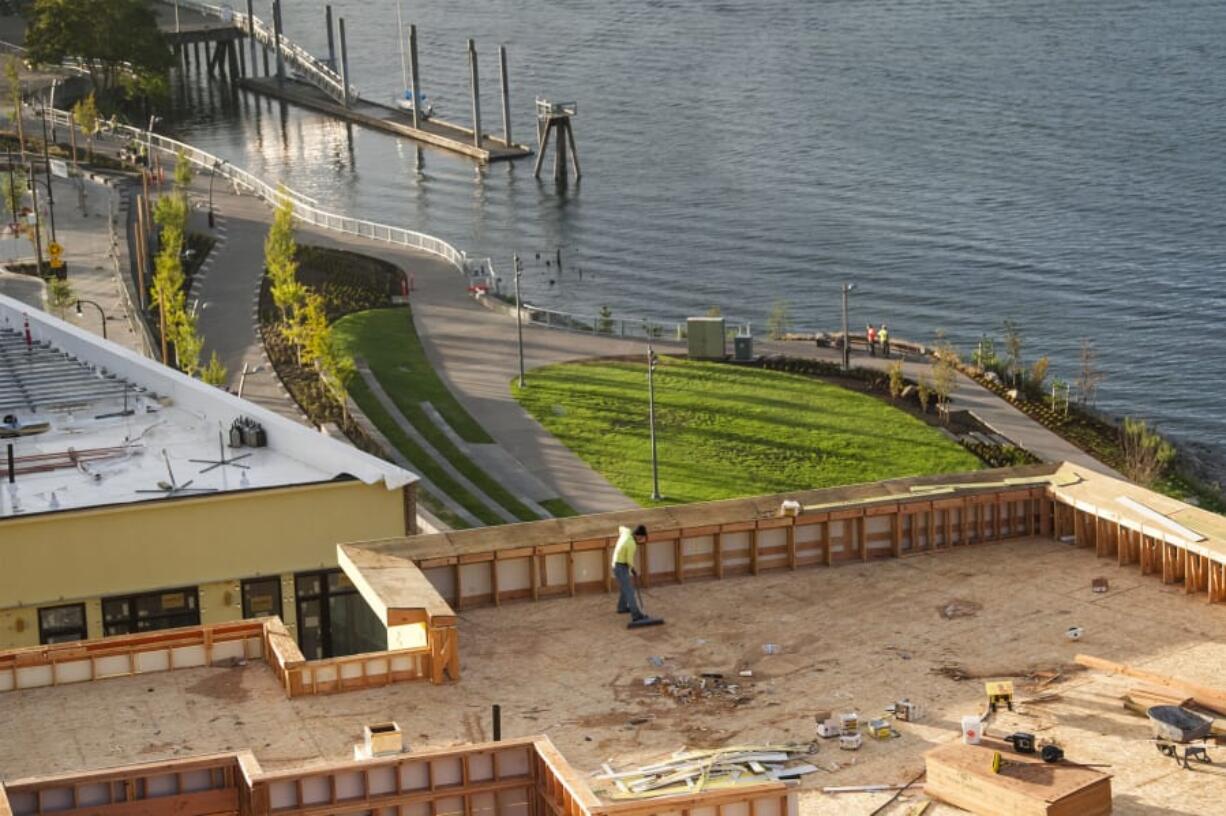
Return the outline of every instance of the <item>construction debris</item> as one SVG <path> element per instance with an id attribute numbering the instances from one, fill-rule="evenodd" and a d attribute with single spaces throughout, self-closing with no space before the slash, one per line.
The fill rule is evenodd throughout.
<path id="1" fill-rule="evenodd" d="M 818 770 L 815 765 L 798 761 L 817 753 L 816 743 L 779 745 L 741 746 L 711 750 L 678 752 L 665 761 L 619 772 L 606 763 L 595 779 L 611 781 L 617 790 L 614 799 L 647 798 L 697 792 L 702 790 L 798 778 Z"/>
<path id="2" fill-rule="evenodd" d="M 679 704 L 708 703 L 706 704 L 721 703 L 736 706 L 749 702 L 752 698 L 747 692 L 744 683 L 728 682 L 722 673 L 706 672 L 695 676 L 683 674 L 668 674 L 648 676 L 643 681 L 644 687 L 656 689 L 662 696 L 670 697 Z"/>
<path id="3" fill-rule="evenodd" d="M 1226 715 L 1226 691 L 1189 682 L 1172 676 L 1168 676 L 1091 656 L 1079 654 L 1075 657 L 1075 661 L 1082 666 L 1107 672 L 1118 673 L 1146 681 L 1169 690 L 1174 695 L 1186 695 L 1191 697 L 1196 705 L 1220 715 Z"/>
<path id="4" fill-rule="evenodd" d="M 870 784 L 868 785 L 834 786 L 826 786 L 821 789 L 823 794 L 862 793 L 869 793 L 886 792 L 900 790 L 908 786 L 905 784 Z"/>

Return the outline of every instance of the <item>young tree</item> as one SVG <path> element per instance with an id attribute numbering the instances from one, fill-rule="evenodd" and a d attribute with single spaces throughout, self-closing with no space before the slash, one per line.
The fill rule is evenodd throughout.
<path id="1" fill-rule="evenodd" d="M 297 263 L 297 247 L 294 231 L 292 202 L 283 196 L 275 211 L 273 222 L 265 240 L 265 264 L 270 283 L 270 291 L 274 304 L 280 313 L 282 322 L 289 322 L 293 312 L 303 301 L 303 291 L 296 281 Z"/>
<path id="2" fill-rule="evenodd" d="M 903 372 L 903 361 L 900 359 L 896 359 L 890 365 L 888 369 L 889 383 L 889 391 L 891 398 L 896 399 L 900 398 L 905 388 L 905 382 Z"/>
<path id="3" fill-rule="evenodd" d="M 87 138 L 87 154 L 89 162 L 93 162 L 93 155 L 94 139 L 99 127 L 100 118 L 96 102 L 95 92 L 92 92 L 76 103 L 73 108 L 73 114 L 76 122 Z"/>
<path id="4" fill-rule="evenodd" d="M 999 365 L 999 360 L 996 354 L 995 347 L 995 342 L 993 338 L 983 335 L 978 343 L 972 359 L 975 365 L 983 371 L 994 371 Z"/>
<path id="5" fill-rule="evenodd" d="M 921 376 L 917 385 L 917 396 L 922 412 L 927 413 L 932 394 L 932 385 L 927 376 Z"/>
<path id="6" fill-rule="evenodd" d="M 611 308 L 607 305 L 602 305 L 598 312 L 598 317 L 596 323 L 596 330 L 598 334 L 603 334 L 608 335 L 613 333 L 614 323 Z"/>
<path id="7" fill-rule="evenodd" d="M 122 80 L 159 78 L 174 63 L 171 51 L 159 28 L 153 5 L 146 0 L 35 0 L 28 14 L 26 37 L 29 58 L 34 65 L 57 65 L 67 58 L 79 60 L 88 72 L 95 92 L 104 92 L 116 89 Z"/>
<path id="8" fill-rule="evenodd" d="M 1105 377 L 1105 373 L 1097 366 L 1097 353 L 1092 340 L 1084 337 L 1081 342 L 1080 353 L 1080 371 L 1078 379 L 1079 400 L 1082 404 L 1091 405 L 1095 403 L 1097 390 L 1101 382 Z"/>
<path id="9" fill-rule="evenodd" d="M 18 138 L 21 160 L 24 165 L 26 158 L 26 154 L 22 113 L 23 87 L 21 79 L 21 62 L 16 56 L 10 55 L 5 58 L 4 70 L 8 88 L 9 96 L 13 106 L 13 117 Z"/>
<path id="10" fill-rule="evenodd" d="M 203 339 L 197 331 L 196 318 L 184 308 L 175 314 L 174 331 L 173 335 L 175 347 L 176 361 L 179 368 L 190 376 L 197 376 L 200 371 L 200 358 L 203 346 Z"/>
<path id="11" fill-rule="evenodd" d="M 151 288 L 152 301 L 159 313 L 159 328 L 164 354 L 168 343 L 174 342 L 180 326 L 180 317 L 185 308 L 184 279 L 181 260 L 182 234 L 173 229 L 164 228 L 162 234 L 162 247 L 155 259 L 155 273 Z M 169 363 L 168 359 L 163 359 L 163 363 Z"/>
<path id="12" fill-rule="evenodd" d="M 791 330 L 792 324 L 790 309 L 785 300 L 775 300 L 767 319 L 768 336 L 773 340 L 781 340 Z"/>
<path id="13" fill-rule="evenodd" d="M 1150 429 L 1143 419 L 1125 418 L 1120 430 L 1120 441 L 1124 456 L 1123 471 L 1129 479 L 1144 486 L 1149 486 L 1163 474 L 1175 457 L 1175 448 L 1156 432 Z"/>
<path id="14" fill-rule="evenodd" d="M 48 285 L 48 301 L 55 309 L 59 317 L 63 320 L 65 308 L 75 300 L 75 295 L 68 280 L 57 277 L 52 277 Z"/>
<path id="15" fill-rule="evenodd" d="M 226 366 L 221 363 L 216 351 L 213 351 L 207 365 L 202 372 L 200 378 L 204 383 L 218 387 L 223 387 L 227 384 L 228 378 L 228 374 Z"/>
<path id="16" fill-rule="evenodd" d="M 24 197 L 28 191 L 25 171 L 16 170 L 12 173 L 0 174 L 0 195 L 4 196 L 0 204 L 3 208 L 3 212 L 8 214 L 11 223 L 17 223 L 19 219 L 19 214 L 23 207 Z"/>
<path id="17" fill-rule="evenodd" d="M 186 196 L 187 190 L 193 178 L 193 170 L 191 162 L 187 158 L 184 151 L 181 147 L 176 154 L 176 162 L 173 177 L 173 181 L 174 189 L 180 194 Z"/>
<path id="18" fill-rule="evenodd" d="M 932 390 L 935 395 L 942 414 L 948 419 L 948 404 L 957 383 L 957 369 L 959 358 L 956 348 L 949 341 L 944 341 L 937 348 L 935 352 L 935 361 L 932 367 Z"/>
<path id="19" fill-rule="evenodd" d="M 1044 355 L 1039 358 L 1032 364 L 1029 376 L 1029 390 L 1035 394 L 1041 395 L 1045 388 L 1045 382 L 1048 375 L 1050 361 L 1048 356 Z"/>
<path id="20" fill-rule="evenodd" d="M 1023 368 L 1022 352 L 1023 344 L 1023 339 L 1019 325 L 1014 320 L 1006 319 L 1003 324 L 1004 340 L 1006 349 L 1008 368 L 1014 389 L 1018 387 L 1019 376 Z"/>

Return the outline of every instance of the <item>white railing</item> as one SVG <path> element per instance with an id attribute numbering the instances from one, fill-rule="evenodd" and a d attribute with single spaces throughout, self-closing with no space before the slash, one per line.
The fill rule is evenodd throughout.
<path id="1" fill-rule="evenodd" d="M 338 101 L 344 103 L 346 99 L 344 81 L 337 72 L 299 45 L 289 40 L 282 34 L 279 45 L 283 58 L 303 73 L 309 80 Z M 268 48 L 276 50 L 278 46 L 275 29 L 255 16 L 251 17 L 249 23 L 247 14 L 237 11 L 230 7 L 192 0 L 178 0 L 178 5 L 222 20 L 245 32 L 252 32 L 256 41 Z M 348 97 L 349 101 L 360 98 L 356 88 L 350 84 Z"/>
<path id="2" fill-rule="evenodd" d="M 275 186 L 217 156 L 180 141 L 126 125 L 116 124 L 113 132 L 128 137 L 170 156 L 181 154 L 194 165 L 227 179 L 237 187 L 245 189 L 275 207 L 286 201 L 292 203 L 295 219 L 328 230 L 415 249 L 441 257 L 453 265 L 463 274 L 470 275 L 474 271 L 485 272 L 489 267 L 489 261 L 471 262 L 464 253 L 442 239 L 412 230 L 355 218 L 321 209 L 315 200 L 283 185 Z M 69 111 L 54 108 L 51 112 L 55 124 L 70 127 Z"/>

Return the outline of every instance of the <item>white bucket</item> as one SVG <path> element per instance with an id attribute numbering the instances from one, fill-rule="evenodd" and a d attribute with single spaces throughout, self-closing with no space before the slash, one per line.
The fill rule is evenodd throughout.
<path id="1" fill-rule="evenodd" d="M 971 745 L 976 745 L 980 743 L 982 732 L 982 724 L 978 715 L 968 715 L 961 718 L 962 737 L 964 744 Z"/>

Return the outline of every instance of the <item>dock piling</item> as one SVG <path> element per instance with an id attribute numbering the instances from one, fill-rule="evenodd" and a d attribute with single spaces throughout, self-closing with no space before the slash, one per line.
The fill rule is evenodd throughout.
<path id="1" fill-rule="evenodd" d="M 341 76 L 343 87 L 343 103 L 347 108 L 349 105 L 349 89 L 350 85 L 345 24 L 344 17 L 339 17 L 338 22 L 341 56 Z"/>
<path id="2" fill-rule="evenodd" d="M 256 50 L 257 44 L 255 36 L 253 0 L 247 0 L 246 6 L 247 10 L 247 34 L 249 42 L 251 57 L 251 72 L 253 76 L 258 73 L 257 64 L 257 54 Z"/>
<path id="3" fill-rule="evenodd" d="M 282 29 L 281 4 L 280 0 L 273 0 L 274 45 L 276 66 L 276 74 L 278 81 L 284 80 L 285 76 L 284 71 L 284 63 L 281 49 Z"/>
<path id="4" fill-rule="evenodd" d="M 332 6 L 329 4 L 325 6 L 325 21 L 327 37 L 329 66 L 332 70 L 336 70 L 337 65 L 336 60 L 333 17 Z"/>
<path id="5" fill-rule="evenodd" d="M 509 80 L 507 62 L 507 54 L 505 45 L 499 45 L 500 77 L 504 143 L 508 146 L 512 145 L 511 123 L 509 99 Z"/>
<path id="6" fill-rule="evenodd" d="M 468 52 L 470 68 L 470 81 L 472 100 L 473 122 L 473 146 L 480 148 L 481 132 L 481 120 L 479 86 L 478 59 L 474 39 L 468 38 Z"/>
<path id="7" fill-rule="evenodd" d="M 409 31 L 409 46 L 410 62 L 409 66 L 410 76 L 410 84 L 414 102 L 412 114 L 412 123 L 415 130 L 420 127 L 418 111 L 418 102 L 421 98 L 419 84 L 416 24 L 410 24 Z"/>
<path id="8" fill-rule="evenodd" d="M 566 168 L 569 148 L 569 162 L 577 181 L 581 176 L 578 154 L 570 119 L 577 114 L 577 104 L 573 102 L 556 103 L 538 97 L 536 101 L 538 138 L 539 145 L 533 173 L 534 178 L 538 178 L 546 155 L 551 134 L 556 132 L 556 141 L 554 167 L 554 181 L 564 181 L 567 175 Z"/>

